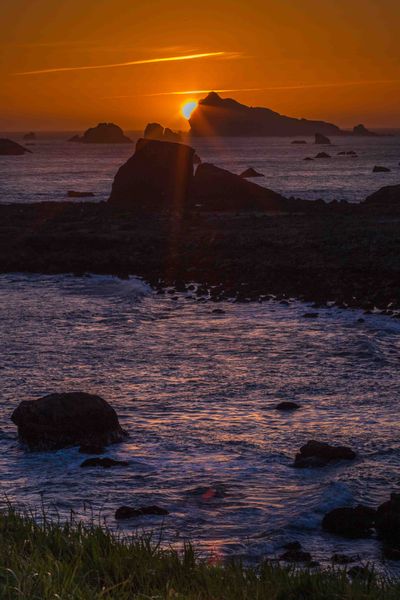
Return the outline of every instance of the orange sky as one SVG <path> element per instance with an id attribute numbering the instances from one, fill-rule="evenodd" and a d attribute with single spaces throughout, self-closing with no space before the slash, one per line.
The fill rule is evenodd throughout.
<path id="1" fill-rule="evenodd" d="M 0 26 L 0 130 L 60 129 L 81 130 L 100 121 L 113 121 L 127 129 L 141 129 L 149 121 L 158 121 L 167 126 L 184 129 L 185 122 L 178 109 L 187 96 L 167 93 L 176 91 L 218 89 L 239 90 L 221 94 L 251 105 L 265 106 L 291 116 L 326 119 L 346 128 L 362 122 L 371 127 L 400 127 L 400 2 L 395 0 L 197 0 L 193 2 L 174 0 L 2 0 Z M 20 74 L 40 70 L 52 70 L 48 73 Z M 158 62 L 154 59 L 180 59 Z M 201 98 L 202 93 L 186 95 Z M 82 70 L 74 67 L 97 67 Z"/>

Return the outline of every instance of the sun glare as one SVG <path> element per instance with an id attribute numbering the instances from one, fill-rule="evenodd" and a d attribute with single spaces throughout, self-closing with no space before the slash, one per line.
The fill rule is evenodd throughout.
<path id="1" fill-rule="evenodd" d="M 181 111 L 183 115 L 186 119 L 190 119 L 191 115 L 196 108 L 198 104 L 199 103 L 195 100 L 191 100 L 184 103 L 181 109 Z"/>

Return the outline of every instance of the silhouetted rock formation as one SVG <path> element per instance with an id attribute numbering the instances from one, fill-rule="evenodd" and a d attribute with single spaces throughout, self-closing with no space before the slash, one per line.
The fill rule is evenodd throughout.
<path id="1" fill-rule="evenodd" d="M 390 169 L 386 167 L 382 166 L 376 166 L 373 168 L 373 172 L 376 173 L 385 173 L 390 172 Z"/>
<path id="2" fill-rule="evenodd" d="M 96 195 L 92 192 L 82 192 L 71 190 L 67 192 L 67 197 L 72 198 L 80 198 L 89 197 L 93 197 Z"/>
<path id="3" fill-rule="evenodd" d="M 162 141 L 167 141 L 180 143 L 181 139 L 181 133 L 175 132 L 168 128 L 164 128 L 158 123 L 149 123 L 146 127 L 144 131 L 144 138 Z"/>
<path id="4" fill-rule="evenodd" d="M 262 173 L 258 172 L 253 168 L 250 167 L 241 173 L 240 176 L 242 178 L 251 178 L 264 177 L 264 175 Z"/>
<path id="5" fill-rule="evenodd" d="M 216 92 L 210 92 L 207 97 L 199 101 L 197 108 L 193 111 L 189 120 L 192 136 L 283 136 L 312 135 L 317 131 L 331 135 L 340 134 L 341 130 L 335 125 L 321 121 L 315 121 L 304 119 L 298 119 L 285 116 L 266 108 L 246 106 L 232 99 L 222 99 Z"/>
<path id="6" fill-rule="evenodd" d="M 23 136 L 23 139 L 26 141 L 34 141 L 38 138 L 36 138 L 36 134 L 33 132 L 29 132 Z"/>
<path id="7" fill-rule="evenodd" d="M 290 143 L 293 144 L 302 145 L 307 144 L 307 141 L 305 140 L 294 140 Z"/>
<path id="8" fill-rule="evenodd" d="M 118 126 L 112 123 L 99 123 L 96 127 L 90 128 L 81 136 L 76 135 L 69 139 L 70 142 L 103 144 L 132 143 L 131 139 L 124 135 L 123 130 Z"/>
<path id="9" fill-rule="evenodd" d="M 161 210 L 166 209 L 181 212 L 187 207 L 189 189 L 193 178 L 193 158 L 195 153 L 194 149 L 186 145 L 142 138 L 137 141 L 135 153 L 118 171 L 114 179 L 111 195 L 109 200 L 110 204 L 120 206 L 134 210 Z"/>
<path id="10" fill-rule="evenodd" d="M 362 505 L 359 505 L 353 508 L 349 507 L 342 507 L 334 509 L 325 515 L 322 522 L 322 528 L 331 533 L 352 539 L 369 537 L 372 533 L 372 529 L 374 525 L 376 516 L 376 510 Z"/>
<path id="11" fill-rule="evenodd" d="M 31 153 L 30 150 L 11 140 L 6 138 L 0 138 L 0 155 L 22 155 L 26 153 Z"/>
<path id="12" fill-rule="evenodd" d="M 132 507 L 128 506 L 123 506 L 117 509 L 115 513 L 115 518 L 118 520 L 129 519 L 147 515 L 164 516 L 168 515 L 169 511 L 163 508 L 153 505 L 151 506 L 144 506 L 137 508 Z"/>
<path id="13" fill-rule="evenodd" d="M 323 152 L 319 152 L 315 157 L 317 159 L 324 159 L 331 158 L 331 156 L 327 153 Z"/>
<path id="14" fill-rule="evenodd" d="M 267 210 L 278 211 L 285 210 L 287 201 L 283 196 L 273 191 L 250 182 L 237 175 L 208 163 L 202 163 L 197 169 L 194 179 L 192 191 L 194 201 L 204 209 L 213 211 L 240 210 Z"/>
<path id="15" fill-rule="evenodd" d="M 329 138 L 324 135 L 320 133 L 316 133 L 315 136 L 315 144 L 323 144 L 327 145 L 332 143 L 331 142 Z"/>
<path id="16" fill-rule="evenodd" d="M 296 456 L 294 466 L 298 468 L 319 467 L 325 466 L 333 461 L 342 460 L 352 460 L 357 456 L 351 448 L 343 446 L 333 446 L 326 443 L 310 440 L 305 445 L 300 448 L 300 452 Z"/>
<path id="17" fill-rule="evenodd" d="M 377 191 L 366 198 L 363 204 L 380 209 L 400 209 L 400 185 L 393 185 L 391 186 L 386 186 L 381 188 Z"/>
<path id="18" fill-rule="evenodd" d="M 80 464 L 81 468 L 86 468 L 99 467 L 107 469 L 113 467 L 128 466 L 129 463 L 126 461 L 121 461 L 112 459 L 108 457 L 102 458 L 93 458 L 87 459 Z"/>
<path id="19" fill-rule="evenodd" d="M 113 408 L 101 397 L 81 392 L 67 393 L 52 394 L 33 401 L 22 401 L 12 414 L 12 420 L 18 427 L 18 435 L 20 440 L 28 446 L 30 450 L 42 450 L 57 449 L 74 445 L 87 444 L 104 445 L 121 441 L 127 435 L 122 429 L 119 424 L 117 415 Z"/>
<path id="20" fill-rule="evenodd" d="M 362 136 L 377 136 L 377 134 L 367 129 L 363 124 L 359 124 L 353 128 L 353 135 Z"/>

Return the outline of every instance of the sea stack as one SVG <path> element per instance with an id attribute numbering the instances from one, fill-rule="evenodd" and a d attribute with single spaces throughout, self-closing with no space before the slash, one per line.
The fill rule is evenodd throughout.
<path id="1" fill-rule="evenodd" d="M 81 136 L 76 135 L 69 139 L 70 142 L 80 143 L 107 144 L 113 144 L 132 143 L 132 141 L 129 137 L 125 136 L 122 129 L 118 126 L 112 123 L 99 123 L 96 127 L 90 128 Z"/>

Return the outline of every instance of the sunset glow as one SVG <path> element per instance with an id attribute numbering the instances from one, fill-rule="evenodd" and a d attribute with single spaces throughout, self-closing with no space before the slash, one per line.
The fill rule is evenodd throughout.
<path id="1" fill-rule="evenodd" d="M 192 113 L 196 108 L 198 104 L 199 103 L 195 100 L 191 100 L 184 103 L 181 109 L 181 111 L 183 115 L 186 119 L 190 119 Z"/>

